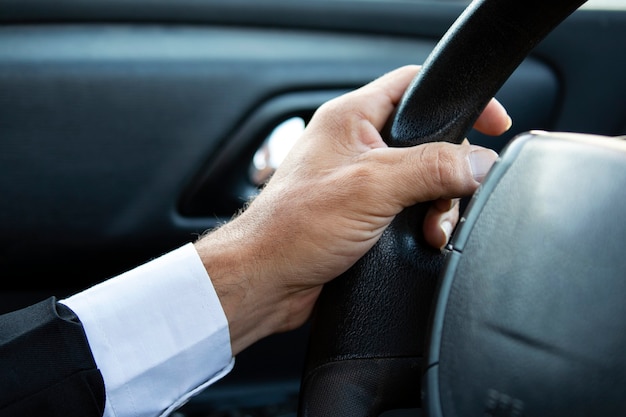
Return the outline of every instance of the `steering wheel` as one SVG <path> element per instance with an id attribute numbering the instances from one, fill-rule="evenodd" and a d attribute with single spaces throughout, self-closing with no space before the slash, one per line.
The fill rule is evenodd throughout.
<path id="1" fill-rule="evenodd" d="M 312 321 L 310 341 L 300 393 L 299 417 L 334 416 L 377 416 L 386 410 L 417 407 L 421 405 L 420 390 L 434 295 L 445 255 L 429 247 L 423 240 L 422 226 L 427 204 L 405 209 L 392 223 L 375 247 L 343 275 L 324 287 Z M 389 146 L 411 146 L 434 141 L 461 142 L 487 103 L 526 56 L 553 28 L 586 1 L 580 0 L 477 0 L 471 3 L 435 48 L 410 86 L 382 134 Z"/>

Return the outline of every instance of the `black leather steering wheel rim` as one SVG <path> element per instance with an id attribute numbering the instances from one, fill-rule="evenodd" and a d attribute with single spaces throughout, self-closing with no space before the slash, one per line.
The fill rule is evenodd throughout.
<path id="1" fill-rule="evenodd" d="M 389 409 L 418 407 L 420 403 L 420 383 L 433 298 L 444 255 L 428 246 L 424 241 L 421 227 L 427 206 L 423 204 L 405 210 L 394 220 L 375 247 L 349 270 L 324 288 L 312 321 L 311 339 L 300 391 L 299 416 L 376 416 Z M 582 4 L 585 0 L 477 0 L 472 3 L 443 37 L 407 90 L 401 102 L 382 133 L 389 146 L 412 146 L 435 141 L 461 142 L 485 106 L 531 50 L 556 26 Z"/>

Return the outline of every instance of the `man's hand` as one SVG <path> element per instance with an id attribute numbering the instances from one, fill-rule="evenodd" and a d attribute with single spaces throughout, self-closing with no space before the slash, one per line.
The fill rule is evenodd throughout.
<path id="1" fill-rule="evenodd" d="M 458 219 L 458 197 L 472 195 L 497 157 L 496 152 L 468 144 L 432 143 L 410 148 L 389 148 L 379 134 L 419 68 L 412 66 L 396 70 L 355 91 L 333 100 L 320 107 L 286 159 L 259 195 L 244 212 L 225 225 L 196 242 L 196 247 L 213 282 L 229 321 L 234 354 L 269 334 L 298 327 L 308 318 L 323 285 L 347 270 L 374 245 L 395 216 L 406 207 L 425 201 L 434 201 L 424 223 L 425 238 L 435 247 L 443 247 Z M 474 126 L 485 134 L 500 135 L 510 127 L 511 121 L 503 107 L 493 99 Z"/>

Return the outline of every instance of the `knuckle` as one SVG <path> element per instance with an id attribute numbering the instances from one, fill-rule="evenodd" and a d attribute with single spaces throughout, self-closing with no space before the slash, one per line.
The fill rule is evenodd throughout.
<path id="1" fill-rule="evenodd" d="M 436 161 L 438 179 L 440 184 L 445 187 L 448 187 L 456 183 L 458 179 L 458 169 L 456 155 L 454 155 L 445 148 L 439 148 L 437 152 Z"/>
<path id="2" fill-rule="evenodd" d="M 342 132 L 353 123 L 354 110 L 351 108 L 343 97 L 339 97 L 326 102 L 320 106 L 316 112 L 315 117 L 317 119 L 321 119 L 320 121 L 322 125 L 330 126 L 332 130 Z"/>
<path id="3" fill-rule="evenodd" d="M 430 185 L 431 190 L 435 196 L 456 192 L 463 180 L 463 171 L 460 167 L 457 152 L 454 151 L 453 145 L 443 144 L 438 144 L 433 146 L 427 146 L 423 147 L 420 157 L 420 165 L 427 168 L 424 173 L 428 178 L 425 178 L 426 184 Z"/>

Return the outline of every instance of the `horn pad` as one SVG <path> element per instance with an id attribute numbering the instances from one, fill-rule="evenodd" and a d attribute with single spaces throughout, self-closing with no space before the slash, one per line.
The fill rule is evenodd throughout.
<path id="1" fill-rule="evenodd" d="M 429 417 L 452 416 L 553 416 L 626 415 L 626 192 L 626 143 L 616 138 L 535 132 L 520 136 L 509 144 L 472 200 L 450 246 L 438 291 L 428 350 L 428 369 L 425 376 L 424 395 Z"/>

